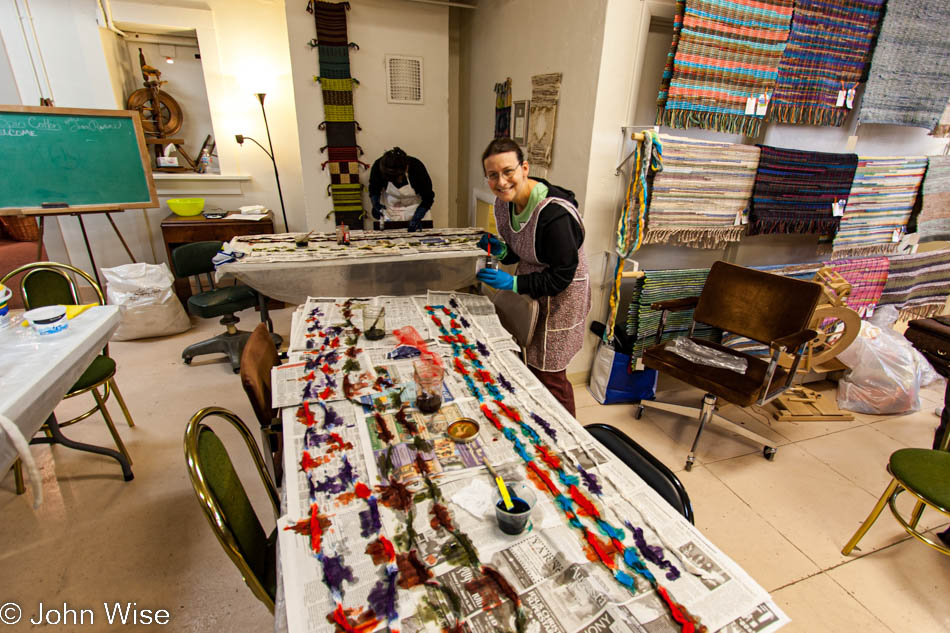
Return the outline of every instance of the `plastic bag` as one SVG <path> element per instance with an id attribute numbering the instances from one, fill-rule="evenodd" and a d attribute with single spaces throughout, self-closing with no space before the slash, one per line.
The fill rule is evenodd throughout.
<path id="1" fill-rule="evenodd" d="M 601 404 L 636 403 L 643 399 L 654 399 L 657 380 L 657 370 L 649 369 L 630 371 L 631 360 L 629 355 L 615 349 L 610 345 L 600 342 L 592 364 L 588 390 L 595 399 Z"/>
<path id="2" fill-rule="evenodd" d="M 744 375 L 748 367 L 748 360 L 707 346 L 701 345 L 686 337 L 681 337 L 673 340 L 665 349 L 694 363 L 709 366 L 730 370 Z"/>
<path id="3" fill-rule="evenodd" d="M 185 331 L 191 327 L 190 320 L 172 287 L 174 278 L 166 264 L 134 263 L 101 270 L 107 281 L 107 301 L 120 307 L 121 322 L 111 340 L 119 341 L 168 335 Z"/>
<path id="4" fill-rule="evenodd" d="M 863 321 L 859 335 L 837 358 L 851 369 L 844 379 L 838 382 L 837 403 L 840 408 L 862 413 L 877 414 L 897 414 L 915 411 L 920 408 L 919 389 L 940 378 L 920 352 L 915 349 L 908 340 L 890 327 L 897 315 L 886 311 L 889 305 L 875 313 L 872 321 Z"/>

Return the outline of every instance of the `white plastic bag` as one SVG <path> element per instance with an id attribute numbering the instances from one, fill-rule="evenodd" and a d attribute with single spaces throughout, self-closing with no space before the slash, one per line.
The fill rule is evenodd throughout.
<path id="1" fill-rule="evenodd" d="M 879 319 L 876 313 L 874 323 L 862 321 L 859 336 L 837 357 L 852 370 L 838 383 L 837 402 L 840 408 L 862 413 L 877 414 L 897 414 L 915 411 L 920 408 L 919 392 L 921 388 L 940 378 L 921 353 L 913 347 L 909 341 L 890 327 L 891 321 L 884 315 Z"/>
<path id="2" fill-rule="evenodd" d="M 173 289 L 174 278 L 166 264 L 135 263 L 102 269 L 107 282 L 107 302 L 120 307 L 121 323 L 111 339 L 118 341 L 168 335 L 182 332 L 190 328 L 190 321 Z"/>

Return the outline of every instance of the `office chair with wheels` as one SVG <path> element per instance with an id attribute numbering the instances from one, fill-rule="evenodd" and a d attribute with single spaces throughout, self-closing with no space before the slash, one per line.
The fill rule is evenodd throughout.
<path id="1" fill-rule="evenodd" d="M 236 429 L 245 443 L 272 504 L 275 520 L 279 514 L 279 503 L 277 490 L 249 429 L 234 413 L 219 407 L 206 407 L 194 414 L 187 425 L 184 437 L 184 453 L 193 489 L 217 539 L 240 572 L 253 594 L 273 612 L 276 592 L 276 528 L 267 535 L 234 468 L 230 457 L 221 441 L 204 420 L 213 416 L 223 419 Z"/>
<path id="2" fill-rule="evenodd" d="M 765 457 L 771 460 L 777 452 L 768 439 L 716 414 L 719 399 L 743 407 L 768 403 L 791 386 L 806 344 L 817 336 L 816 330 L 808 329 L 814 311 L 823 291 L 821 285 L 717 261 L 712 266 L 700 296 L 652 303 L 652 309 L 661 311 L 655 345 L 645 350 L 642 359 L 645 366 L 666 374 L 706 392 L 700 409 L 651 400 L 642 400 L 637 413 L 638 419 L 644 406 L 698 418 L 699 425 L 684 468 L 691 471 L 701 434 L 706 424 L 715 421 L 735 433 L 762 444 Z M 671 351 L 675 339 L 660 343 L 668 311 L 694 310 L 687 338 L 704 349 L 748 362 L 744 373 L 709 364 L 694 362 Z M 691 337 L 697 322 L 740 335 L 768 346 L 772 356 L 769 361 L 705 340 Z M 782 351 L 791 354 L 794 360 L 787 370 L 777 364 Z"/>
<path id="3" fill-rule="evenodd" d="M 20 275 L 19 287 L 26 309 L 32 309 L 40 306 L 63 304 L 82 304 L 78 286 L 73 276 L 83 279 L 94 290 L 97 303 L 104 306 L 105 299 L 100 287 L 88 273 L 69 265 L 52 262 L 36 262 L 18 267 L 0 279 L 0 283 L 7 284 L 8 280 Z M 108 344 L 65 395 L 64 399 L 72 398 L 88 392 L 94 397 L 95 405 L 83 413 L 71 419 L 58 423 L 61 428 L 83 420 L 100 411 L 118 449 L 131 464 L 132 460 L 117 430 L 105 403 L 113 393 L 130 428 L 135 426 L 115 379 L 116 363 L 108 354 Z M 17 491 L 20 492 L 19 482 L 23 476 L 17 472 Z M 18 461 L 14 466 L 15 472 L 21 467 Z"/>
<path id="4" fill-rule="evenodd" d="M 261 312 L 261 321 L 268 323 L 268 329 L 273 333 L 273 325 L 267 313 L 266 298 L 246 285 L 215 287 L 212 275 L 215 269 L 212 260 L 223 244 L 217 240 L 183 244 L 171 252 L 172 267 L 177 277 L 195 277 L 200 291 L 190 297 L 187 302 L 188 312 L 200 318 L 222 317 L 220 323 L 226 326 L 226 331 L 210 339 L 189 345 L 182 353 L 184 363 L 189 365 L 195 356 L 214 353 L 227 354 L 234 373 L 239 373 L 241 353 L 251 332 L 236 329 L 239 319 L 234 313 L 259 305 Z M 205 275 L 210 286 L 208 290 L 203 289 L 200 275 Z M 279 335 L 271 334 L 276 346 L 283 341 Z"/>
<path id="5" fill-rule="evenodd" d="M 282 426 L 279 414 L 272 406 L 271 375 L 272 368 L 281 364 L 275 345 L 268 332 L 265 323 L 260 323 L 254 330 L 249 337 L 242 353 L 240 369 L 241 382 L 260 426 L 264 456 L 269 471 L 278 484 L 282 478 Z"/>
<path id="6" fill-rule="evenodd" d="M 677 511 L 692 524 L 694 524 L 694 516 L 689 497 L 683 485 L 673 472 L 648 451 L 620 430 L 610 425 L 595 423 L 584 427 L 592 436 L 639 476 Z"/>

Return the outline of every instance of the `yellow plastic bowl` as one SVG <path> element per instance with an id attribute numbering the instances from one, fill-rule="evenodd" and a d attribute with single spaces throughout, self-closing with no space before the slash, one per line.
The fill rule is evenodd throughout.
<path id="1" fill-rule="evenodd" d="M 205 202 L 204 198 L 179 198 L 177 199 L 171 199 L 167 200 L 167 205 L 176 215 L 183 216 L 194 216 L 200 214 L 203 210 Z"/>

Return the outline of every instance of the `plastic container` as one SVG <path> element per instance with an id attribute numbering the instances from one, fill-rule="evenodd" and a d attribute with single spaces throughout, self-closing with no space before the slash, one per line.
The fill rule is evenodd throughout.
<path id="1" fill-rule="evenodd" d="M 8 313 L 9 309 L 9 301 L 12 296 L 12 291 L 7 287 L 0 283 L 0 316 L 4 316 Z"/>
<path id="2" fill-rule="evenodd" d="M 416 391 L 416 408 L 423 413 L 434 413 L 441 408 L 442 400 L 442 393 L 443 367 L 434 363 L 421 359 L 413 362 L 415 387 Z"/>
<path id="3" fill-rule="evenodd" d="M 41 335 L 46 335 L 55 333 L 66 329 L 68 325 L 66 314 L 66 307 L 63 305 L 51 305 L 40 307 L 26 312 L 22 315 L 32 327 L 34 331 Z"/>
<path id="4" fill-rule="evenodd" d="M 368 340 L 374 341 L 383 339 L 386 335 L 385 312 L 384 307 L 374 306 L 365 306 L 363 309 L 363 325 L 365 329 L 363 333 L 364 337 Z"/>
<path id="5" fill-rule="evenodd" d="M 507 486 L 514 507 L 510 510 L 506 509 L 504 501 L 501 496 L 500 492 L 496 491 L 495 500 L 496 517 L 500 529 L 506 534 L 515 535 L 522 533 L 526 527 L 537 498 L 535 492 L 526 483 L 518 483 Z"/>
<path id="6" fill-rule="evenodd" d="M 205 203 L 204 198 L 178 198 L 174 199 L 170 199 L 166 201 L 169 208 L 177 215 L 186 217 L 198 215 L 203 211 Z"/>

